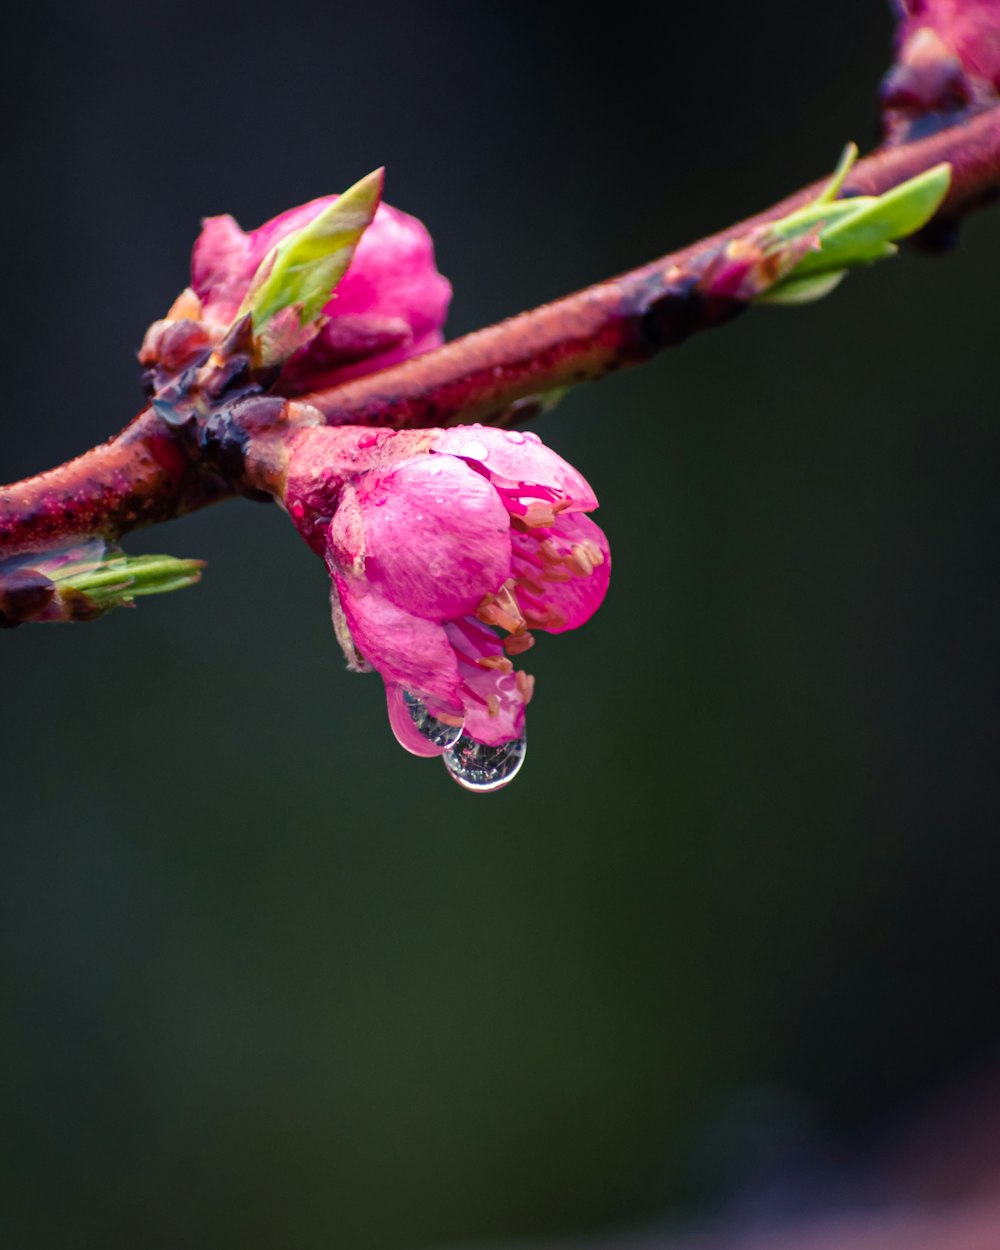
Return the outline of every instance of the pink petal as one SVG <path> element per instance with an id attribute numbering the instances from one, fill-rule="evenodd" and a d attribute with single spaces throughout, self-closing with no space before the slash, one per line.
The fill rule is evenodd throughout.
<path id="1" fill-rule="evenodd" d="M 467 704 L 463 732 L 468 736 L 488 746 L 497 746 L 520 737 L 524 730 L 525 706 L 518 691 L 515 674 L 489 674 L 489 680 L 483 679 L 480 683 L 486 693 L 494 693 L 500 699 L 500 711 L 495 715 L 490 715 L 486 703 Z"/>
<path id="2" fill-rule="evenodd" d="M 335 201 L 336 196 L 322 196 L 282 212 L 248 233 L 249 245 L 246 261 L 249 272 L 246 275 L 248 280 L 273 247 L 294 232 L 308 224 L 331 203 Z"/>
<path id="3" fill-rule="evenodd" d="M 241 303 L 255 268 L 248 260 L 251 245 L 249 238 L 229 214 L 205 219 L 192 252 L 192 287 L 202 300 L 207 320 L 224 324 L 232 321 Z"/>
<path id="4" fill-rule="evenodd" d="M 462 683 L 465 712 L 464 733 L 482 743 L 494 746 L 518 737 L 524 731 L 525 706 L 515 673 L 485 668 L 475 662 L 479 658 L 504 656 L 498 637 L 474 620 L 447 623 L 445 631 L 458 656 L 458 671 Z"/>
<path id="5" fill-rule="evenodd" d="M 518 584 L 516 597 L 532 628 L 554 633 L 565 632 L 584 624 L 601 605 L 608 589 L 611 563 L 608 542 L 602 530 L 589 517 L 579 513 L 561 513 L 547 530 L 512 534 L 515 578 L 523 576 L 530 582 L 536 582 L 542 594 Z M 573 547 L 584 546 L 583 568 L 587 568 L 586 547 L 588 543 L 594 545 L 601 557 L 600 563 L 594 562 L 590 575 L 579 575 L 580 561 L 573 558 Z M 542 541 L 548 540 L 548 551 L 555 549 L 566 563 L 554 567 L 561 580 L 550 580 L 546 575 L 552 564 L 540 555 L 540 535 Z M 552 610 L 556 614 L 549 623 L 537 623 L 531 620 L 530 611 Z"/>
<path id="6" fill-rule="evenodd" d="M 402 359 L 413 353 L 416 347 L 410 325 L 404 318 L 349 313 L 325 319 L 314 339 L 285 363 L 281 375 L 281 394 L 290 395 L 323 388 L 340 378 L 346 378 L 354 368 L 361 372 L 370 372 L 397 358 Z"/>
<path id="7" fill-rule="evenodd" d="M 350 266 L 324 310 L 330 317 L 369 313 L 381 318 L 403 318 L 408 324 L 414 342 L 441 328 L 446 316 L 451 294 L 450 283 L 436 271 L 432 239 L 423 224 L 417 219 L 382 202 L 359 243 Z M 242 271 L 247 283 L 274 245 L 311 221 L 338 196 L 327 196 L 285 212 L 251 233 Z"/>
<path id="8" fill-rule="evenodd" d="M 365 576 L 399 607 L 424 619 L 440 621 L 473 613 L 485 594 L 495 592 L 510 573 L 511 547 L 508 515 L 495 490 L 485 478 L 453 456 L 425 456 L 406 460 L 388 472 L 367 474 L 358 485 L 362 512 L 365 556 Z"/>
<path id="9" fill-rule="evenodd" d="M 314 366 L 311 358 L 307 359 L 307 367 L 298 369 L 289 384 L 286 378 L 286 369 L 282 372 L 279 389 L 282 393 L 297 394 L 325 389 L 359 376 L 385 368 L 440 346 L 444 341 L 444 335 L 441 330 L 433 330 L 418 338 L 407 336 L 406 340 L 390 350 L 377 352 L 351 363 L 324 370 L 323 366 L 314 375 L 311 371 Z M 334 318 L 329 324 L 335 324 L 338 319 Z"/>
<path id="10" fill-rule="evenodd" d="M 431 332 L 440 330 L 446 317 L 451 295 L 451 284 L 437 272 L 431 236 L 419 220 L 382 202 L 358 246 L 352 263 L 325 311 L 334 316 L 350 313 L 375 313 L 382 317 L 403 317 L 409 322 L 415 342 Z"/>
<path id="11" fill-rule="evenodd" d="M 357 337 L 345 363 L 332 360 L 325 344 L 314 343 L 299 356 L 280 387 L 290 394 L 333 384 L 439 346 L 451 296 L 450 284 L 436 269 L 432 239 L 423 224 L 414 217 L 382 203 L 358 245 L 349 268 L 323 311 L 331 318 L 363 317 L 379 329 L 369 355 L 361 357 L 362 340 Z M 275 245 L 311 221 L 337 197 L 326 196 L 284 212 L 248 234 L 229 215 L 206 219 L 192 256 L 192 285 L 204 303 L 206 319 L 227 325 L 235 315 L 257 269 Z M 386 341 L 384 328 L 394 322 L 391 339 Z"/>
<path id="12" fill-rule="evenodd" d="M 471 426 L 459 426 L 443 431 L 432 445 L 432 451 L 448 453 L 482 466 L 496 486 L 512 492 L 516 498 L 518 486 L 541 486 L 547 495 L 570 501 L 575 509 L 589 511 L 597 506 L 597 499 L 591 487 L 579 472 L 530 433 L 513 430 L 501 430 L 476 424 Z M 540 497 L 529 489 L 524 492 L 526 497 Z"/>
<path id="13" fill-rule="evenodd" d="M 387 708 L 390 725 L 397 740 L 404 749 L 417 756 L 428 758 L 440 756 L 446 748 L 435 745 L 421 734 L 413 720 L 405 701 L 403 689 L 398 685 L 386 683 Z"/>
<path id="14" fill-rule="evenodd" d="M 959 58 L 968 72 L 991 83 L 995 87 L 1000 86 L 1000 4 L 995 0 L 904 0 L 900 6 L 904 18 L 900 32 L 901 40 L 923 27 L 930 27 Z"/>
<path id="15" fill-rule="evenodd" d="M 395 683 L 425 699 L 432 699 L 446 711 L 461 715 L 462 707 L 457 661 L 442 626 L 417 617 L 398 607 L 359 578 L 347 577 L 331 569 L 351 636 L 362 657 L 378 671 L 387 683 Z"/>

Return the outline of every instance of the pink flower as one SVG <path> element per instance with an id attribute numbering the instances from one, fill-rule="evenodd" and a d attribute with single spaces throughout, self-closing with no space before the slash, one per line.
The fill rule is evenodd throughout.
<path id="1" fill-rule="evenodd" d="M 334 622 L 351 666 L 377 669 L 385 682 L 391 726 L 401 744 L 416 755 L 443 755 L 450 772 L 471 789 L 493 789 L 511 778 L 523 758 L 525 709 L 533 690 L 533 678 L 514 668 L 514 660 L 534 644 L 533 630 L 560 633 L 585 623 L 601 603 L 608 587 L 610 560 L 606 537 L 586 514 L 597 506 L 595 495 L 583 477 L 530 433 L 471 426 L 445 430 L 390 432 L 347 427 L 304 429 L 292 444 L 285 504 L 301 532 L 324 557 L 332 578 Z"/>
<path id="2" fill-rule="evenodd" d="M 996 0 L 898 0 L 897 7 L 902 19 L 900 38 L 903 43 L 921 29 L 931 29 L 960 60 L 971 76 L 991 82 L 994 86 L 1000 85 L 1000 3 Z"/>
<path id="3" fill-rule="evenodd" d="M 1000 87 L 1000 0 L 895 0 L 900 20 L 896 39 L 897 55 L 896 64 L 883 81 L 882 100 L 887 132 L 892 141 L 902 141 L 918 133 L 954 123 L 957 114 L 981 108 L 995 101 Z"/>
<path id="4" fill-rule="evenodd" d="M 317 337 L 285 364 L 278 388 L 289 395 L 334 384 L 355 375 L 379 369 L 440 345 L 451 293 L 450 283 L 436 270 L 431 237 L 418 219 L 382 203 L 361 239 L 348 270 L 324 308 L 326 319 Z M 226 327 L 233 321 L 256 271 L 274 245 L 307 224 L 338 196 L 328 196 L 287 211 L 247 234 L 230 215 L 207 218 L 193 249 L 192 288 L 201 301 L 204 321 Z"/>

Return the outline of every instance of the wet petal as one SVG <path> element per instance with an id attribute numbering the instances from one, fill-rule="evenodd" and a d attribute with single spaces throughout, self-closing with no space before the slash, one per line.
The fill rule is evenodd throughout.
<path id="1" fill-rule="evenodd" d="M 543 487 L 543 494 L 529 490 L 524 491 L 526 499 L 545 497 L 570 501 L 573 510 L 589 511 L 597 506 L 597 499 L 591 487 L 579 472 L 530 433 L 513 430 L 506 431 L 478 425 L 456 427 L 442 432 L 432 445 L 432 451 L 448 453 L 482 466 L 496 486 L 511 493 L 512 500 L 518 499 L 518 486 Z"/>
<path id="2" fill-rule="evenodd" d="M 466 703 L 464 733 L 479 742 L 493 746 L 518 738 L 524 730 L 525 706 L 518 687 L 515 674 L 486 673 L 481 671 L 475 678 L 475 688 L 482 701 L 470 701 Z"/>
<path id="3" fill-rule="evenodd" d="M 441 755 L 462 735 L 457 718 L 448 718 L 452 723 L 448 725 L 437 722 L 432 722 L 437 730 L 443 730 L 439 741 L 435 741 L 420 729 L 415 721 L 410 700 L 414 698 L 397 685 L 386 683 L 387 710 L 391 728 L 400 745 L 412 754 L 429 759 Z"/>
<path id="4" fill-rule="evenodd" d="M 347 577 L 334 570 L 333 575 L 346 622 L 358 651 L 382 676 L 387 683 L 394 683 L 426 699 L 432 699 L 443 710 L 460 715 L 462 711 L 457 659 L 442 626 L 415 616 L 398 607 L 360 579 Z"/>
<path id="5" fill-rule="evenodd" d="M 530 628 L 559 633 L 576 628 L 590 619 L 605 598 L 610 578 L 610 551 L 604 532 L 587 516 L 577 513 L 561 513 L 548 530 L 512 533 L 517 600 Z"/>
<path id="6" fill-rule="evenodd" d="M 437 270 L 430 234 L 418 219 L 384 203 L 379 206 L 371 225 L 358 245 L 352 264 L 325 310 L 328 314 L 373 313 L 385 318 L 402 317 L 410 324 L 413 341 L 427 347 L 437 344 L 424 336 L 438 335 L 446 317 L 451 296 L 451 285 Z"/>
<path id="7" fill-rule="evenodd" d="M 462 686 L 465 715 L 464 734 L 488 745 L 497 745 L 519 737 L 523 730 L 525 710 L 524 685 L 508 661 L 497 667 L 484 667 L 480 660 L 506 661 L 500 641 L 492 632 L 474 621 L 447 623 L 445 630 L 458 658 L 458 671 Z"/>
<path id="8" fill-rule="evenodd" d="M 506 510 L 489 481 L 456 457 L 424 457 L 408 459 L 387 473 L 368 475 L 360 489 L 364 536 L 366 577 L 399 607 L 428 620 L 444 620 L 473 612 L 484 595 L 497 589 L 509 574 L 511 557 L 509 522 Z"/>

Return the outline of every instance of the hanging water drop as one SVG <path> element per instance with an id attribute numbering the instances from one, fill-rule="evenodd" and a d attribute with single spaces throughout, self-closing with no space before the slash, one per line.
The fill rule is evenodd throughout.
<path id="1" fill-rule="evenodd" d="M 458 742 L 462 735 L 462 726 L 450 724 L 433 716 L 423 702 L 416 696 L 405 690 L 402 693 L 403 702 L 413 723 L 420 735 L 435 747 L 448 748 Z"/>
<path id="2" fill-rule="evenodd" d="M 522 767 L 526 752 L 526 739 L 523 733 L 519 738 L 496 746 L 489 746 L 463 735 L 442 755 L 445 767 L 454 780 L 464 788 L 474 792 L 484 793 L 497 790 L 508 784 Z"/>

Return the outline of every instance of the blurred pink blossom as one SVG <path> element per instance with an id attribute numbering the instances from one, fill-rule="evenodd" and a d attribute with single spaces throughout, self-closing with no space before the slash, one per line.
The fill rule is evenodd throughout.
<path id="1" fill-rule="evenodd" d="M 904 43 L 922 29 L 932 30 L 959 60 L 970 75 L 989 82 L 996 88 L 1000 83 L 1000 0 L 899 0 L 897 7 L 902 20 L 899 33 L 900 43 Z"/>
<path id="2" fill-rule="evenodd" d="M 954 121 L 956 115 L 994 103 L 1000 90 L 1000 0 L 897 0 L 896 9 L 900 19 L 896 37 L 897 63 L 883 81 L 882 96 L 887 132 L 891 140 L 900 141 L 924 129 L 937 129 Z"/>

